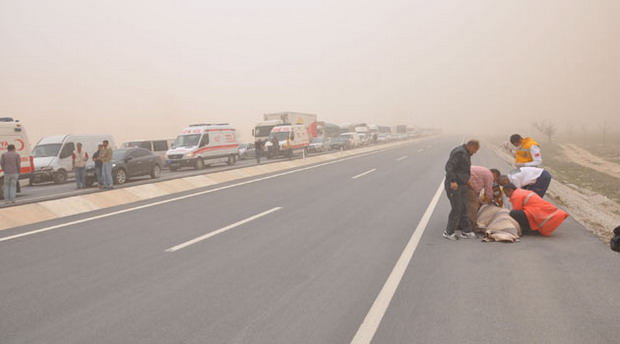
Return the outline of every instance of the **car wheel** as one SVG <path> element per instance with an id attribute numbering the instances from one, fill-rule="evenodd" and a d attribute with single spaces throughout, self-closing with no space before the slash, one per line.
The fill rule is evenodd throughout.
<path id="1" fill-rule="evenodd" d="M 114 184 L 122 185 L 123 184 L 127 181 L 127 174 L 125 170 L 121 168 L 119 168 L 114 175 L 114 181 L 113 179 Z"/>
<path id="2" fill-rule="evenodd" d="M 195 168 L 196 170 L 200 170 L 204 168 L 205 167 L 204 162 L 202 158 L 198 158 L 195 163 Z"/>
<path id="3" fill-rule="evenodd" d="M 236 160 L 235 156 L 234 155 L 230 155 L 227 162 L 227 166 L 228 164 L 229 166 L 235 164 Z"/>
<path id="4" fill-rule="evenodd" d="M 160 177 L 161 175 L 161 168 L 159 165 L 155 164 L 152 169 L 151 174 L 150 173 L 151 178 L 155 179 Z"/>
<path id="5" fill-rule="evenodd" d="M 55 184 L 63 184 L 67 182 L 68 177 L 67 172 L 63 170 L 60 170 L 54 174 L 53 180 Z"/>

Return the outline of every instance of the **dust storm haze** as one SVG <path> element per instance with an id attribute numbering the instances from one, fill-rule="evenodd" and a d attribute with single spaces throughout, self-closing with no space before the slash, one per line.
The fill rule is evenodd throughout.
<path id="1" fill-rule="evenodd" d="M 237 127 L 243 140 L 251 141 L 250 130 L 264 113 L 286 111 L 317 113 L 320 120 L 336 123 L 359 121 L 388 125 L 405 124 L 432 127 L 472 135 L 531 131 L 531 122 L 543 119 L 567 126 L 586 127 L 593 131 L 602 123 L 618 131 L 620 100 L 620 1 L 615 0 L 425 1 L 304 0 L 158 1 L 106 1 L 60 0 L 54 1 L 0 0 L 0 115 L 18 118 L 27 126 L 33 143 L 42 136 L 65 133 L 111 133 L 118 142 L 129 138 L 174 137 L 185 125 L 195 122 L 227 121 Z"/>

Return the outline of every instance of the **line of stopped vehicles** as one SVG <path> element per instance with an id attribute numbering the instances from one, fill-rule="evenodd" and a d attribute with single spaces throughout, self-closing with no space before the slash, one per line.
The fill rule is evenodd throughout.
<path id="1" fill-rule="evenodd" d="M 430 134 L 436 134 L 438 130 L 409 127 L 405 125 L 385 126 L 362 123 L 346 123 L 338 125 L 317 120 L 317 115 L 297 112 L 283 112 L 263 115 L 263 120 L 256 124 L 252 132 L 254 142 L 240 142 L 235 128 L 227 123 L 211 123 L 193 124 L 183 129 L 175 139 L 141 139 L 124 142 L 113 153 L 113 178 L 115 184 L 123 184 L 133 177 L 143 176 L 160 177 L 163 169 L 174 171 L 185 168 L 200 170 L 214 164 L 234 164 L 239 160 L 255 158 L 257 153 L 255 143 L 259 141 L 263 143 L 263 156 L 268 159 L 287 158 L 337 150 L 347 150 L 369 145 L 397 141 Z M 117 147 L 113 135 L 84 135 L 68 134 L 42 137 L 32 149 L 22 122 L 9 117 L 0 118 L 0 153 L 4 152 L 10 144 L 14 144 L 22 159 L 20 180 L 28 179 L 31 185 L 47 182 L 62 184 L 74 177 L 73 156 L 77 143 L 82 143 L 82 148 L 91 158 L 87 166 L 87 187 L 96 184 L 95 166 L 92 157 L 103 140 L 109 141 L 111 147 Z M 0 187 L 4 179 L 4 173 L 0 168 Z"/>

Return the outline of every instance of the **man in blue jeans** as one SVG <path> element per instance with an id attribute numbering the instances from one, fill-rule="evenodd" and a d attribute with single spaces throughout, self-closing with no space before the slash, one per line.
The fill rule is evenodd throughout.
<path id="1" fill-rule="evenodd" d="M 112 160 L 113 150 L 109 146 L 109 141 L 105 140 L 103 142 L 103 147 L 99 155 L 99 159 L 102 163 L 103 184 L 105 189 L 113 189 L 112 164 Z"/>
<path id="2" fill-rule="evenodd" d="M 15 203 L 17 188 L 17 183 L 21 166 L 21 157 L 16 151 L 15 145 L 11 144 L 7 146 L 7 151 L 0 156 L 0 167 L 4 173 L 4 196 L 7 204 Z"/>

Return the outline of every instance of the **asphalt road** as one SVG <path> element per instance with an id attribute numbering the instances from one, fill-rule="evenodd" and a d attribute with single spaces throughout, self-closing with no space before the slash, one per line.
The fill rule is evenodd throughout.
<path id="1" fill-rule="evenodd" d="M 66 184 L 55 184 L 52 182 L 47 182 L 29 185 L 27 180 L 20 180 L 22 187 L 16 198 L 17 202 L 15 205 L 7 205 L 0 201 L 0 208 L 4 207 L 48 200 L 62 198 L 96 192 L 101 192 L 96 186 L 84 189 L 76 189 L 75 180 L 70 178 Z M 227 170 L 257 165 L 255 158 L 251 157 L 247 159 L 237 161 L 235 165 L 230 166 L 220 163 L 209 166 L 202 170 L 196 170 L 192 168 L 183 168 L 174 172 L 167 169 L 162 170 L 162 174 L 160 178 L 153 180 L 150 176 L 134 177 L 130 179 L 123 185 L 115 185 L 115 188 L 133 186 L 166 180 L 186 177 L 195 175 L 213 173 Z M 261 162 L 262 164 L 284 160 L 283 158 L 273 159 L 262 158 Z"/>
<path id="2" fill-rule="evenodd" d="M 450 207 L 443 192 L 435 208 L 432 201 L 443 178 L 443 164 L 457 140 L 438 138 L 392 149 L 276 176 L 207 193 L 157 199 L 168 202 L 115 215 L 0 242 L 0 343 L 15 343 L 351 343 L 360 331 L 374 338 L 373 343 L 617 343 L 620 299 L 619 256 L 570 218 L 549 238 L 531 236 L 516 244 L 484 243 L 479 240 L 448 241 L 441 237 Z M 382 302 L 374 303 L 384 293 L 412 236 L 420 239 L 410 261 L 404 260 L 402 279 L 396 279 L 395 292 L 387 298 L 385 312 L 379 312 L 376 330 L 363 321 Z M 473 160 L 477 164 L 507 167 L 484 148 Z M 0 232 L 2 238 L 69 221 L 57 221 Z M 433 210 L 426 226 L 417 228 L 428 209 Z M 87 219 L 89 214 L 70 218 Z M 121 210 L 130 206 L 97 213 Z"/>

